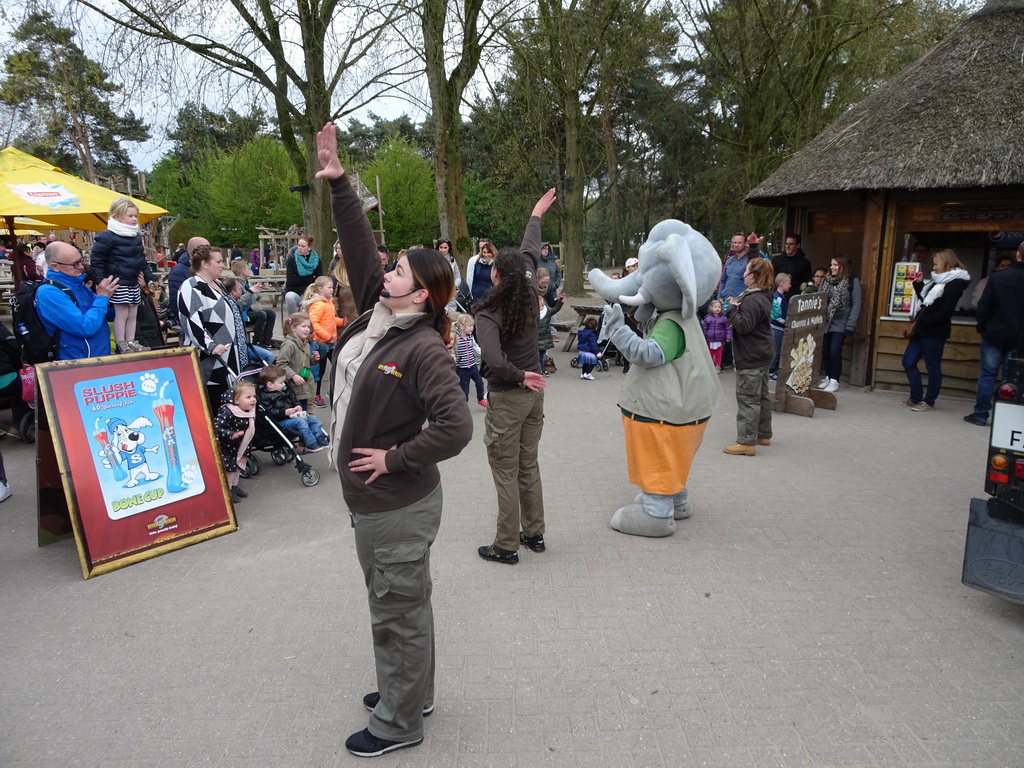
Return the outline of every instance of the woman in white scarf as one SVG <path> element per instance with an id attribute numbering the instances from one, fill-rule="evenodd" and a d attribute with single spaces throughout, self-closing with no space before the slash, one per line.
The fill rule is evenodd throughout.
<path id="1" fill-rule="evenodd" d="M 934 269 L 930 281 L 924 284 L 922 273 L 917 273 L 914 283 L 915 292 L 922 303 L 915 318 L 913 335 L 909 338 L 902 362 L 910 387 L 910 396 L 906 403 L 915 413 L 933 410 L 940 389 L 942 378 L 941 363 L 945 344 L 951 333 L 951 319 L 961 298 L 971 279 L 953 250 L 946 249 L 934 254 Z M 922 394 L 922 382 L 918 364 L 923 356 L 928 377 L 927 391 Z"/>

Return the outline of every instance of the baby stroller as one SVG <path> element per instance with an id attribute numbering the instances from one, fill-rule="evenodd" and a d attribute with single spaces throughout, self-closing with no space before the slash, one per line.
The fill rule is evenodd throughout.
<path id="1" fill-rule="evenodd" d="M 317 469 L 304 462 L 296 450 L 292 440 L 298 434 L 275 424 L 261 404 L 256 403 L 255 434 L 250 444 L 247 464 L 240 472 L 240 477 L 247 478 L 260 474 L 261 463 L 255 451 L 269 452 L 273 462 L 280 466 L 293 460 L 296 470 L 300 475 L 303 486 L 312 487 L 318 484 L 321 476 Z M 259 368 L 243 372 L 238 378 L 253 380 L 258 374 Z"/>
<path id="2" fill-rule="evenodd" d="M 6 388 L 2 399 L 12 400 L 11 407 L 14 414 L 22 410 L 22 415 L 11 425 L 20 432 L 21 441 L 34 444 L 36 435 L 35 366 L 23 364 L 21 349 L 14 336 L 4 325 L 0 324 L 0 370 L 18 375 Z M 0 437 L 6 437 L 8 432 L 0 431 Z M 13 401 L 20 401 L 24 407 L 19 407 L 18 402 Z"/>
<path id="3" fill-rule="evenodd" d="M 472 303 L 472 295 L 469 289 L 468 283 L 464 280 L 460 280 L 457 287 L 456 295 L 453 301 L 458 312 L 465 314 L 469 314 L 469 308 Z"/>

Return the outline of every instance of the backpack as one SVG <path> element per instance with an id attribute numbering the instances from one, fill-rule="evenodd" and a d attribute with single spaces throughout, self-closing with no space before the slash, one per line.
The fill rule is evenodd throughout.
<path id="1" fill-rule="evenodd" d="M 77 307 L 77 301 L 70 289 L 53 280 L 46 279 L 39 281 L 23 281 L 10 299 L 12 311 L 12 323 L 15 335 L 22 352 L 23 361 L 29 365 L 54 361 L 58 359 L 60 328 L 56 329 L 51 338 L 38 314 L 36 304 L 36 293 L 40 286 L 46 284 L 54 286 L 63 291 Z"/>

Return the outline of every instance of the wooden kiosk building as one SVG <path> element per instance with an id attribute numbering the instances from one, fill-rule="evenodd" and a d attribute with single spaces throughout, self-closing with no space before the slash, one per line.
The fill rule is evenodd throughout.
<path id="1" fill-rule="evenodd" d="M 907 382 L 900 360 L 906 343 L 901 334 L 910 318 L 909 300 L 903 307 L 904 282 L 899 278 L 920 243 L 932 249 L 954 248 L 973 278 L 961 302 L 943 358 L 943 392 L 974 394 L 978 375 L 979 345 L 970 298 L 979 280 L 987 276 L 1000 256 L 1013 252 L 1024 237 L 1024 0 L 990 0 L 931 51 L 849 110 L 746 196 L 747 203 L 785 208 L 785 232 L 801 234 L 804 249 L 814 267 L 826 267 L 837 252 L 849 256 L 862 283 L 863 303 L 853 343 L 847 342 L 849 380 L 853 385 L 903 388 Z M 926 257 L 921 268 L 927 275 L 932 265 Z"/>

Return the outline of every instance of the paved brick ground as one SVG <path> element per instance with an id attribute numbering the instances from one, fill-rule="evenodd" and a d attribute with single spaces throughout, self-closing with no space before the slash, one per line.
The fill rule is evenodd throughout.
<path id="1" fill-rule="evenodd" d="M 968 403 L 941 398 L 935 413 L 911 413 L 899 394 L 840 389 L 840 410 L 805 418 L 776 414 L 774 443 L 752 459 L 720 453 L 734 438 L 733 377 L 722 374 L 729 403 L 711 422 L 690 482 L 697 513 L 670 539 L 648 540 L 620 535 L 607 526 L 612 510 L 631 499 L 615 402 L 622 375 L 618 368 L 585 383 L 557 351 L 558 372 L 550 381 L 542 452 L 548 525 L 546 554 L 523 553 L 515 568 L 482 562 L 474 549 L 493 537 L 494 493 L 482 446 L 483 409 L 472 404 L 477 431 L 463 455 L 443 465 L 446 513 L 433 555 L 438 642 L 438 699 L 422 746 L 377 760 L 383 766 L 1024 766 L 1024 608 L 961 586 L 960 572 L 969 497 L 981 494 L 985 431 L 961 422 Z M 239 532 L 84 582 L 73 543 L 35 547 L 32 449 L 9 440 L 1 444 L 16 494 L 0 511 L 0 766 L 267 767 L 356 765 L 342 747 L 345 736 L 366 725 L 359 697 L 375 687 L 365 597 L 337 481 L 327 472 L 317 488 L 305 489 L 291 468 L 269 465 L 247 485 L 253 497 L 239 505 Z"/>

